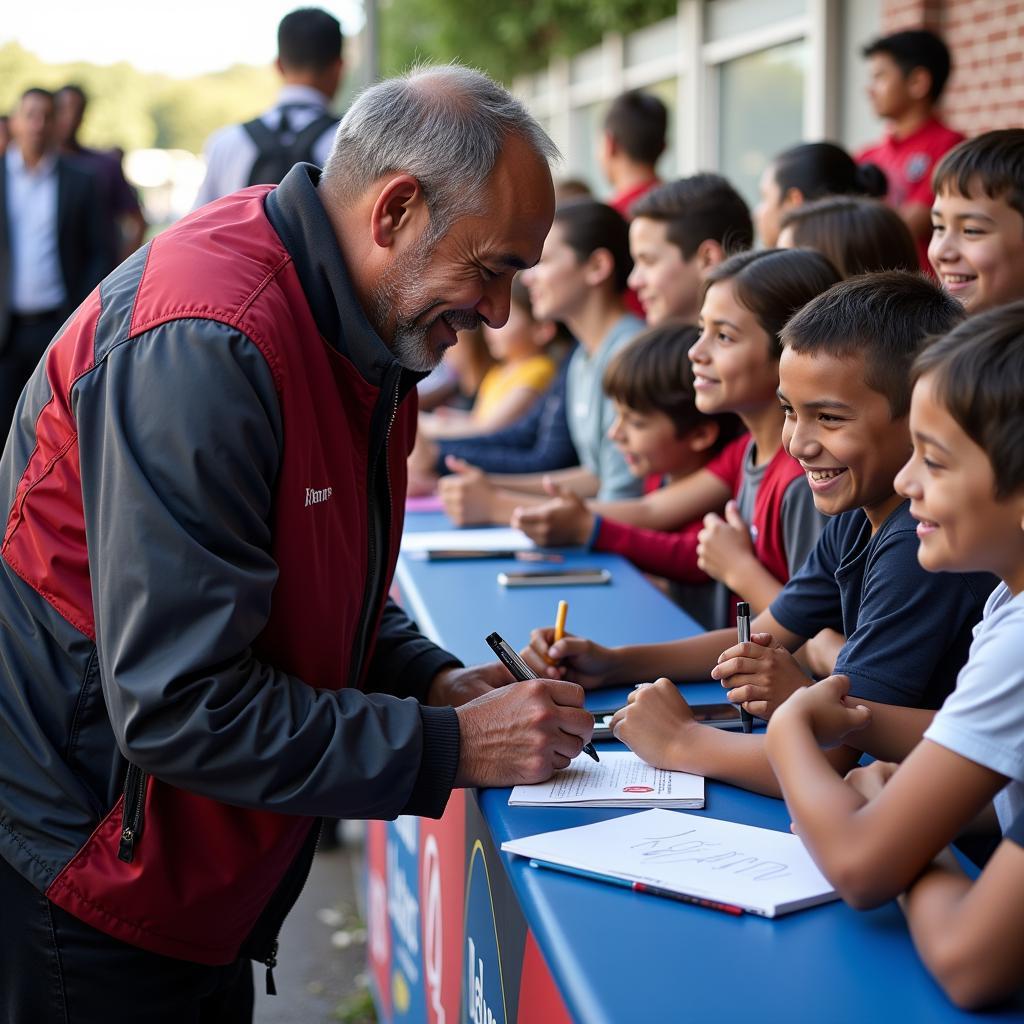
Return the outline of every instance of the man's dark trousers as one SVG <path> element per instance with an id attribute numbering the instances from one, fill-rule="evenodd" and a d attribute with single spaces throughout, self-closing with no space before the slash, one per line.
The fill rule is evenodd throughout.
<path id="1" fill-rule="evenodd" d="M 55 906 L 0 857 L 0 921 L 17 921 L 18 928 L 0 927 L 0 1023 L 11 1024 L 251 1024 L 253 993 L 251 962 L 243 959 L 225 967 L 212 967 L 156 955 L 106 936 Z"/>

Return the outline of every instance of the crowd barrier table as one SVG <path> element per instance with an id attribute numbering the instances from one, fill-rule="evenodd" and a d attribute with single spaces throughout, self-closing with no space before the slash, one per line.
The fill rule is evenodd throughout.
<path id="1" fill-rule="evenodd" d="M 895 902 L 863 914 L 837 902 L 774 920 L 730 916 L 529 866 L 498 851 L 503 840 L 605 819 L 621 812 L 603 809 L 509 808 L 507 788 L 472 792 L 455 791 L 441 821 L 413 818 L 371 823 L 366 854 L 370 975 L 380 1020 L 432 1024 L 524 1024 L 672 1022 L 911 1022 L 978 1020 L 952 1006 L 921 965 Z M 496 573 L 522 564 L 497 560 L 428 563 L 401 557 L 397 577 L 399 598 L 424 632 L 469 663 L 491 660 L 483 637 L 495 629 L 516 648 L 524 644 L 532 627 L 553 621 L 558 598 L 570 600 L 569 629 L 608 644 L 665 640 L 697 633 L 698 626 L 618 556 L 566 551 L 566 564 L 609 568 L 613 578 L 608 586 L 508 589 L 497 584 Z M 690 812 L 781 830 L 790 823 L 783 803 L 709 780 L 705 811 Z M 626 687 L 589 693 L 588 707 L 609 707 L 625 701 Z M 693 700 L 722 700 L 721 687 L 707 683 L 683 685 L 683 693 Z M 409 516 L 406 529 L 445 529 L 444 516 L 429 513 Z M 984 1015 L 986 1019 L 1024 1021 L 1024 1001 Z"/>

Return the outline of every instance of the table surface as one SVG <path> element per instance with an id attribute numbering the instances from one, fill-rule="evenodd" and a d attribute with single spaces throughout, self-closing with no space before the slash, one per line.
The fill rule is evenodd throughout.
<path id="1" fill-rule="evenodd" d="M 587 1024 L 639 1021 L 793 1021 L 927 1022 L 978 1019 L 955 1008 L 930 978 L 912 947 L 902 914 L 894 902 L 870 912 L 857 912 L 838 902 L 770 920 L 750 915 L 734 917 L 558 873 L 530 868 L 525 859 L 501 855 L 524 913 L 574 1018 Z M 432 563 L 401 556 L 397 575 L 403 603 L 425 633 L 469 663 L 492 660 L 483 638 L 495 629 L 517 649 L 525 644 L 531 628 L 553 621 L 558 598 L 570 601 L 568 629 L 609 644 L 661 641 L 695 634 L 700 628 L 619 556 L 566 550 L 566 564 L 609 568 L 613 578 L 609 585 L 510 589 L 497 584 L 496 573 L 524 565 L 502 559 Z M 480 791 L 479 804 L 497 847 L 507 839 L 598 821 L 630 811 L 508 807 L 508 788 Z M 789 819 L 782 801 L 760 796 L 708 779 L 706 810 L 690 812 L 780 830 L 788 829 Z M 406 530 L 446 529 L 444 515 L 417 512 L 406 519 Z M 682 691 L 690 700 L 721 701 L 722 689 L 713 683 L 683 685 Z M 588 707 L 610 707 L 625 701 L 625 687 L 588 693 Z M 1024 1000 L 985 1017 L 1024 1021 Z M 605 743 L 599 749 L 623 749 L 619 743 Z"/>

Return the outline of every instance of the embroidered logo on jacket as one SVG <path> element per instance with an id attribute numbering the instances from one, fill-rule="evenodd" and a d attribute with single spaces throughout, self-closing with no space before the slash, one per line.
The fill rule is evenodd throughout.
<path id="1" fill-rule="evenodd" d="M 332 488 L 328 487 L 323 489 L 307 488 L 305 494 L 305 507 L 325 502 L 332 496 Z"/>

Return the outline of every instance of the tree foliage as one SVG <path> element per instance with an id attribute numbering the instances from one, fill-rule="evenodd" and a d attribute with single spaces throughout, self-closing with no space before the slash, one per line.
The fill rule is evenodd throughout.
<path id="1" fill-rule="evenodd" d="M 384 74 L 396 73 L 418 59 L 445 61 L 455 59 L 480 67 L 508 83 L 514 76 L 544 67 L 553 55 L 574 53 L 598 43 L 605 32 L 627 32 L 672 15 L 677 7 L 676 0 L 505 0 L 501 2 L 474 0 L 382 0 L 380 12 L 381 64 Z"/>
<path id="2" fill-rule="evenodd" d="M 237 65 L 225 71 L 184 79 L 142 72 L 126 62 L 105 66 L 83 62 L 55 65 L 45 63 L 15 42 L 0 47 L 0 111 L 10 111 L 25 88 L 36 85 L 54 89 L 72 81 L 82 86 L 90 99 L 81 135 L 82 143 L 103 148 L 119 146 L 127 150 L 150 147 L 177 148 L 199 152 L 207 136 L 221 126 L 251 118 L 272 103 L 280 81 L 272 68 Z"/>

